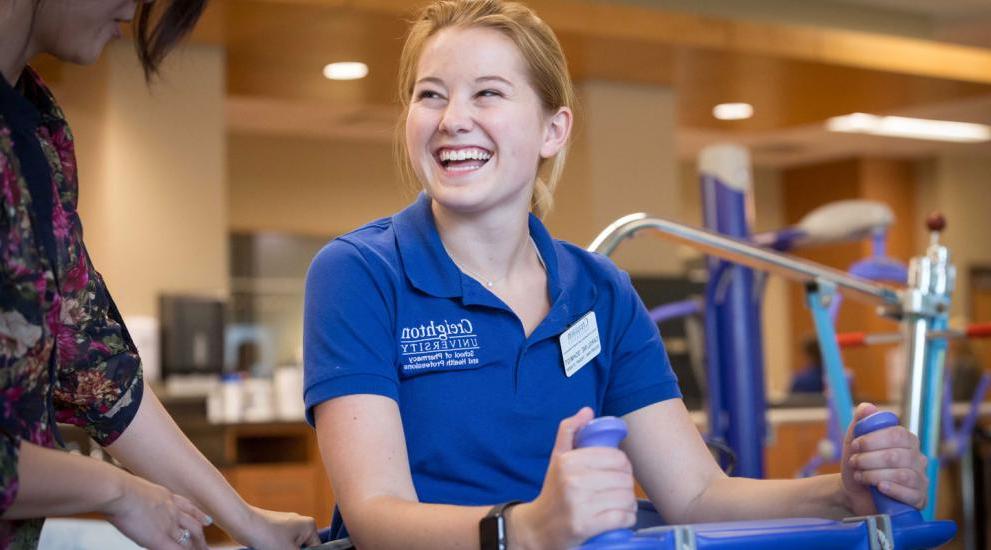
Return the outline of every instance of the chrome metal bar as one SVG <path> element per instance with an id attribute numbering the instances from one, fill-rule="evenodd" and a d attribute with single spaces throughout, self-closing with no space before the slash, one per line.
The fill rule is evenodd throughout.
<path id="1" fill-rule="evenodd" d="M 710 231 L 659 218 L 651 218 L 642 212 L 621 218 L 611 224 L 597 236 L 588 249 L 609 256 L 622 241 L 642 230 L 651 230 L 668 240 L 683 244 L 734 263 L 773 273 L 803 283 L 826 281 L 836 285 L 838 291 L 851 298 L 862 302 L 891 306 L 899 306 L 901 299 L 898 290 L 870 282 L 820 264 L 761 248 L 748 242 L 732 238 Z"/>
<path id="2" fill-rule="evenodd" d="M 928 324 L 928 318 L 917 315 L 911 315 L 905 325 L 905 337 L 908 366 L 904 390 L 902 422 L 909 431 L 919 437 L 923 437 L 922 428 L 924 412 L 923 408 L 925 393 L 925 372 Z M 910 294 L 918 294 L 917 290 L 911 289 Z M 918 311 L 910 305 L 905 309 Z"/>
<path id="3" fill-rule="evenodd" d="M 964 550 L 977 550 L 976 535 L 977 531 L 976 512 L 976 485 L 974 477 L 974 450 L 969 449 L 961 456 L 960 467 L 960 489 L 962 498 L 963 524 L 963 538 Z"/>

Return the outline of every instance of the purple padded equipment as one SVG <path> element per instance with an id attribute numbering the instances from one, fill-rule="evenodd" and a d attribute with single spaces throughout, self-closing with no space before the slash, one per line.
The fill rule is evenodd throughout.
<path id="1" fill-rule="evenodd" d="M 607 447 L 618 448 L 619 444 L 626 436 L 628 432 L 624 420 L 615 417 L 607 416 L 594 419 L 576 433 L 574 441 L 575 448 L 598 447 Z M 579 548 L 583 550 L 665 550 L 672 547 L 657 539 L 637 537 L 631 529 L 618 529 L 603 533 L 589 539 Z"/>
<path id="2" fill-rule="evenodd" d="M 931 548 L 942 544 L 952 539 L 956 532 L 956 525 L 953 521 L 940 520 L 928 522 L 924 521 L 920 512 L 914 507 L 891 498 L 883 494 L 876 488 L 872 486 L 871 491 L 877 513 L 890 516 L 894 538 L 894 548 L 900 550 L 904 548 Z M 859 437 L 878 430 L 898 425 L 898 418 L 894 413 L 887 411 L 879 411 L 857 422 L 854 427 L 854 436 Z"/>
<path id="3" fill-rule="evenodd" d="M 852 550 L 871 550 L 877 548 L 900 550 L 921 550 L 936 547 L 947 542 L 955 535 L 956 525 L 950 521 L 925 522 L 916 508 L 891 499 L 872 488 L 872 496 L 879 515 L 840 521 L 818 518 L 797 518 L 652 527 L 634 532 L 626 528 L 607 532 L 587 540 L 578 550 L 680 550 L 686 548 L 701 550 L 831 550 L 840 548 Z M 627 434 L 625 423 L 616 417 L 602 417 L 591 422 L 576 433 L 575 448 L 594 446 L 616 447 Z M 898 418 L 891 412 L 878 412 L 855 424 L 855 435 L 859 436 L 898 424 Z"/>

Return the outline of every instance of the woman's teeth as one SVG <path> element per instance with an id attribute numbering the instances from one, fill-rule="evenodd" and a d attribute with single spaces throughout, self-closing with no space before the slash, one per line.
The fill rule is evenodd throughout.
<path id="1" fill-rule="evenodd" d="M 479 149 L 466 149 L 454 150 L 446 149 L 439 152 L 439 159 L 443 162 L 471 160 L 488 160 L 492 154 L 487 151 Z"/>
<path id="2" fill-rule="evenodd" d="M 491 158 L 492 154 L 484 149 L 472 148 L 466 149 L 442 149 L 437 155 L 441 165 L 447 170 L 452 171 L 468 171 L 480 168 Z"/>

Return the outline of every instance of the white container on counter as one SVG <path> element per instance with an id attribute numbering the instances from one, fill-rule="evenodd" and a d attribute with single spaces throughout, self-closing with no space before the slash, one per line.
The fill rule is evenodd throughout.
<path id="1" fill-rule="evenodd" d="M 246 422 L 265 422 L 273 420 L 275 411 L 273 406 L 272 385 L 271 379 L 261 378 L 249 378 L 243 382 L 244 392 L 244 410 L 243 417 Z"/>
<path id="2" fill-rule="evenodd" d="M 291 421 L 300 420 L 304 418 L 305 409 L 303 399 L 303 370 L 301 366 L 280 366 L 274 370 L 273 381 L 277 416 L 280 420 Z"/>
<path id="3" fill-rule="evenodd" d="M 239 374 L 233 373 L 223 375 L 220 386 L 221 404 L 221 418 L 222 422 L 231 423 L 241 422 L 244 411 L 244 382 Z"/>

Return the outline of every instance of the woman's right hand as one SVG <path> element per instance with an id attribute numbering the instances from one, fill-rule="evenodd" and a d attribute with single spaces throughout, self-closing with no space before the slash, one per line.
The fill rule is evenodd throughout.
<path id="1" fill-rule="evenodd" d="M 203 527 L 212 523 L 210 517 L 201 511 L 190 501 L 184 497 L 174 494 L 166 488 L 125 472 L 121 470 L 120 489 L 117 497 L 110 501 L 104 510 L 110 522 L 125 535 L 140 545 L 153 550 L 208 550 L 203 533 Z M 189 535 L 183 536 L 187 530 Z"/>
<path id="2" fill-rule="evenodd" d="M 597 534 L 614 529 L 630 527 L 635 523 L 637 506 L 631 465 L 625 453 L 616 448 L 594 447 L 573 449 L 575 433 L 593 419 L 593 411 L 586 406 L 573 416 L 563 420 L 560 424 L 545 480 L 539 496 L 533 501 L 511 508 L 507 520 L 508 535 L 510 547 L 547 549 L 570 548 Z"/>

